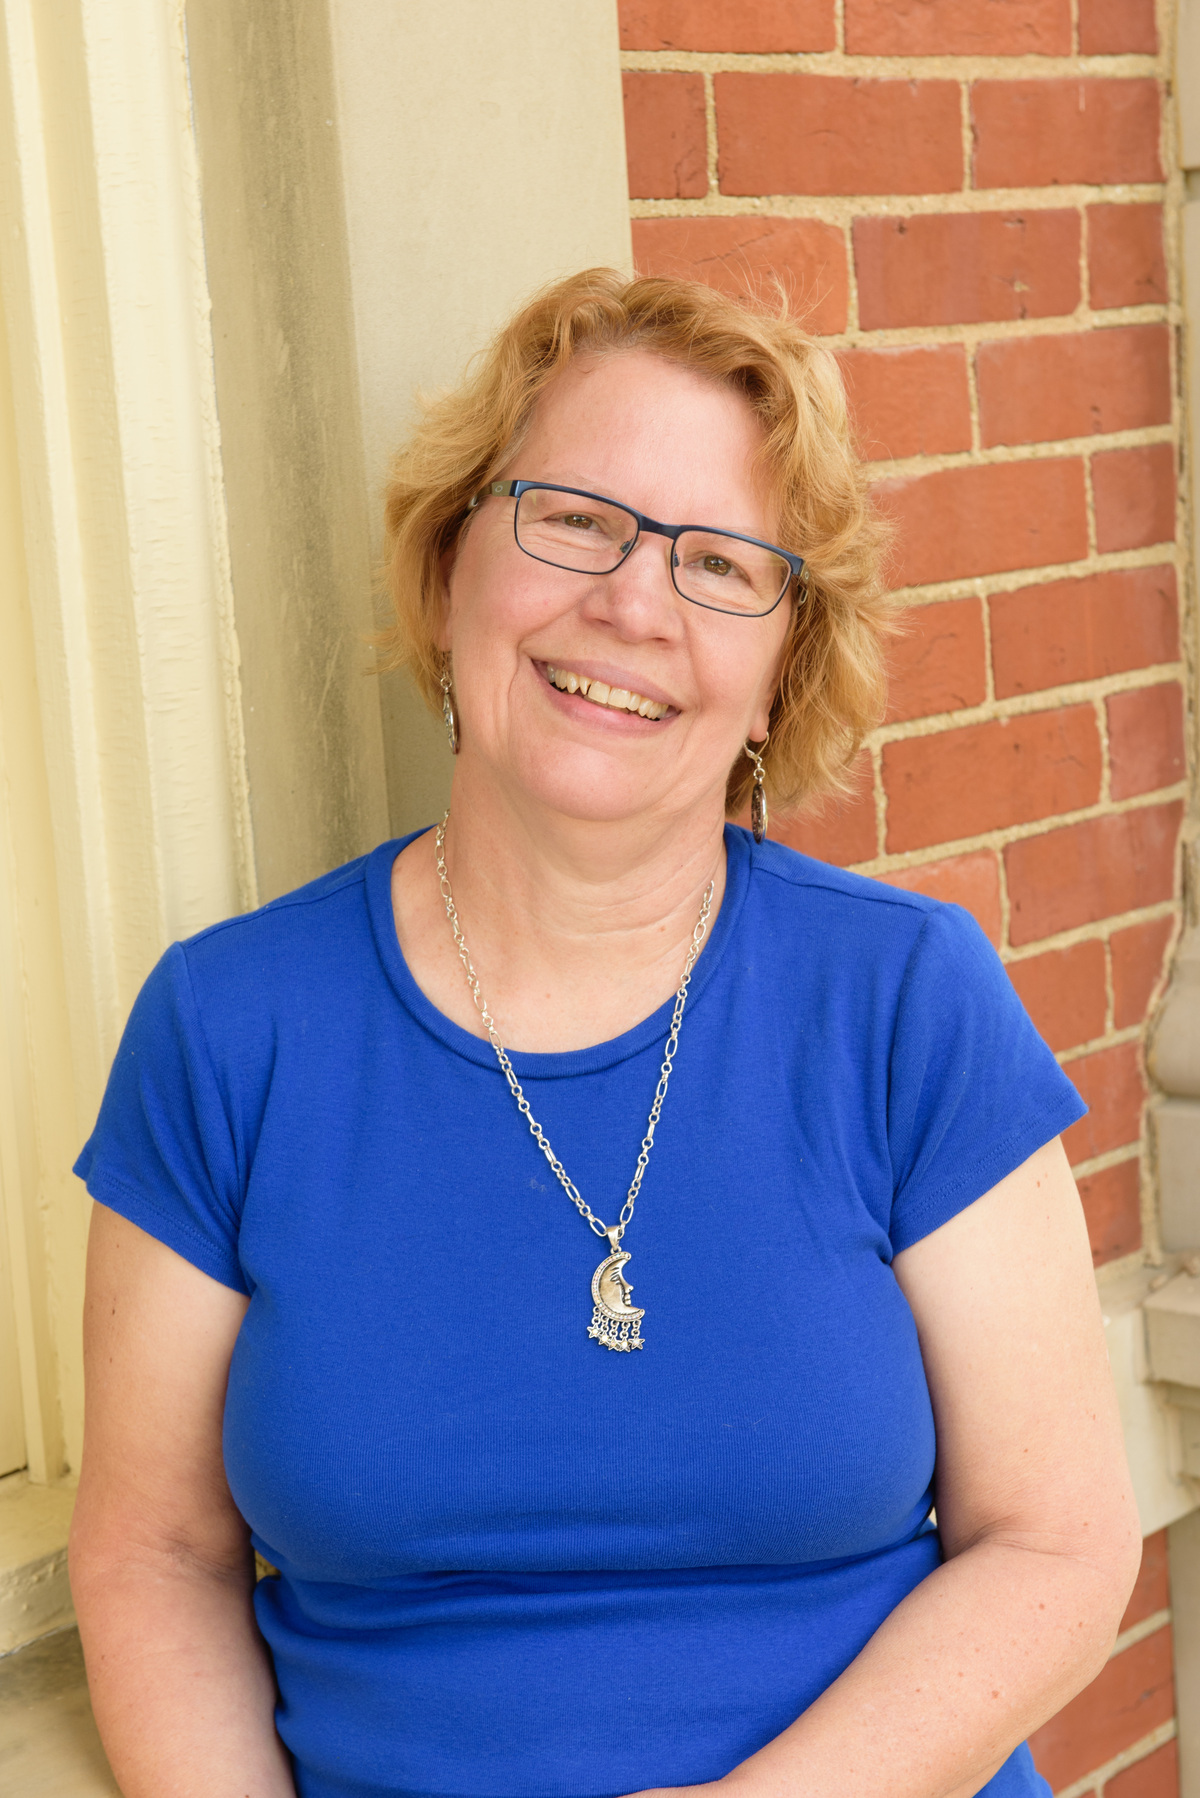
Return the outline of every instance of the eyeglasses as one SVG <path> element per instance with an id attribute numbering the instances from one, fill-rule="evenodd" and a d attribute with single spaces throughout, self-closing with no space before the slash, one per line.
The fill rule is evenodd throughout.
<path id="1" fill-rule="evenodd" d="M 804 559 L 774 545 L 740 533 L 695 526 L 665 524 L 597 494 L 557 485 L 516 480 L 491 482 L 471 498 L 468 509 L 476 509 L 488 495 L 515 498 L 514 531 L 517 544 L 532 559 L 573 572 L 604 574 L 613 572 L 632 554 L 642 532 L 660 535 L 671 541 L 670 576 L 681 598 L 708 609 L 740 616 L 765 616 L 776 608 L 794 580 L 805 597 Z"/>

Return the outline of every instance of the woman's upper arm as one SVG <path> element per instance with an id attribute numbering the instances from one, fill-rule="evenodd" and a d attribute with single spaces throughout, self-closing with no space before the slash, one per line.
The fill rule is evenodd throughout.
<path id="1" fill-rule="evenodd" d="M 165 1552 L 218 1571 L 244 1568 L 248 1560 L 248 1534 L 227 1488 L 222 1457 L 222 1420 L 230 1357 L 248 1300 L 202 1272 L 160 1242 L 103 1205 L 95 1205 L 90 1232 L 84 1322 L 86 1396 L 84 1455 L 71 1549 L 77 1573 L 83 1560 Z"/>
<path id="2" fill-rule="evenodd" d="M 894 1271 L 916 1320 L 936 1420 L 938 1525 L 949 1557 L 987 1534 L 1034 1548 L 1095 1559 L 1133 1580 L 1140 1548 L 1140 1529 L 1128 1473 L 1082 1210 L 1062 1145 L 1056 1138 L 961 1213 L 895 1257 Z"/>

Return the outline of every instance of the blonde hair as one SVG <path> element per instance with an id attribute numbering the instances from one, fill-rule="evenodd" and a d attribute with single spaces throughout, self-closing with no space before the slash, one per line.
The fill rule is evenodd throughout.
<path id="1" fill-rule="evenodd" d="M 439 559 L 455 544 L 468 519 L 468 500 L 509 463 L 529 426 L 536 400 L 559 371 L 579 356 L 643 348 L 737 390 L 764 428 L 761 458 L 783 545 L 804 556 L 808 585 L 794 605 L 770 721 L 767 775 L 772 794 L 786 805 L 847 788 L 847 767 L 882 713 L 885 690 L 883 649 L 891 612 L 879 575 L 883 529 L 869 507 L 864 479 L 852 447 L 843 387 L 835 359 L 786 314 L 724 296 L 701 284 L 666 278 L 627 279 L 616 271 L 597 267 L 542 289 L 499 333 L 457 388 L 429 402 L 410 440 L 394 460 L 386 495 L 387 577 L 396 623 L 379 638 L 385 667 L 408 666 L 430 707 L 439 708 L 443 657 L 437 646 L 445 594 Z M 752 764 L 739 753 L 727 781 L 727 809 L 735 814 L 748 794 Z"/>

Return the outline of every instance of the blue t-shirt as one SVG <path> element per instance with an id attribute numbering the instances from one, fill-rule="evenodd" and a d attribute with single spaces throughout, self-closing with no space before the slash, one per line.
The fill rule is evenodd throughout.
<path id="1" fill-rule="evenodd" d="M 221 924 L 166 952 L 134 1005 L 94 1133 L 76 1165 L 94 1196 L 251 1301 L 233 1352 L 223 1434 L 227 1477 L 259 1550 L 280 1572 L 257 1586 L 257 1615 L 279 1678 L 278 1724 L 303 1798 L 588 1798 L 714 1780 L 787 1727 L 848 1664 L 894 1607 L 940 1560 L 930 1512 L 936 1438 L 914 1321 L 890 1268 L 891 1256 L 953 1217 L 1082 1113 L 1081 1101 L 1028 1020 L 994 952 L 967 913 L 826 866 L 730 827 L 726 896 L 692 980 L 672 1081 L 626 1248 L 645 1348 L 614 1354 L 590 1339 L 592 1271 L 608 1251 L 566 1200 L 519 1114 L 490 1047 L 441 1015 L 416 987 L 397 946 L 389 892 L 396 842 L 253 914 Z M 669 1025 L 669 1003 L 621 1037 L 577 1052 L 511 1056 L 537 1119 L 594 1210 L 614 1220 L 633 1172 Z M 1048 1792 L 1022 1748 L 984 1789 L 993 1798 Z"/>

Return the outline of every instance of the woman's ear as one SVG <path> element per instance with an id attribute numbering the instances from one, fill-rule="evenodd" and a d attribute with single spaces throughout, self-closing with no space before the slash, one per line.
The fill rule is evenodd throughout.
<path id="1" fill-rule="evenodd" d="M 752 717 L 750 735 L 750 741 L 760 742 L 767 736 L 770 726 L 770 715 L 778 693 L 785 647 L 781 646 L 776 660 L 762 691 L 762 695 Z"/>
<path id="2" fill-rule="evenodd" d="M 444 652 L 450 651 L 451 582 L 457 555 L 457 545 L 452 545 L 443 551 L 439 559 L 440 586 L 439 601 L 440 618 L 436 634 L 437 647 Z"/>
<path id="3" fill-rule="evenodd" d="M 766 700 L 755 712 L 748 740 L 760 744 L 768 735 L 770 727 L 770 715 L 778 687 L 773 685 Z"/>
<path id="4" fill-rule="evenodd" d="M 759 705 L 753 716 L 750 741 L 761 742 L 768 732 L 770 716 L 777 696 L 786 658 L 795 628 L 795 618 L 793 614 L 779 643 L 771 665 L 766 676 Z"/>

